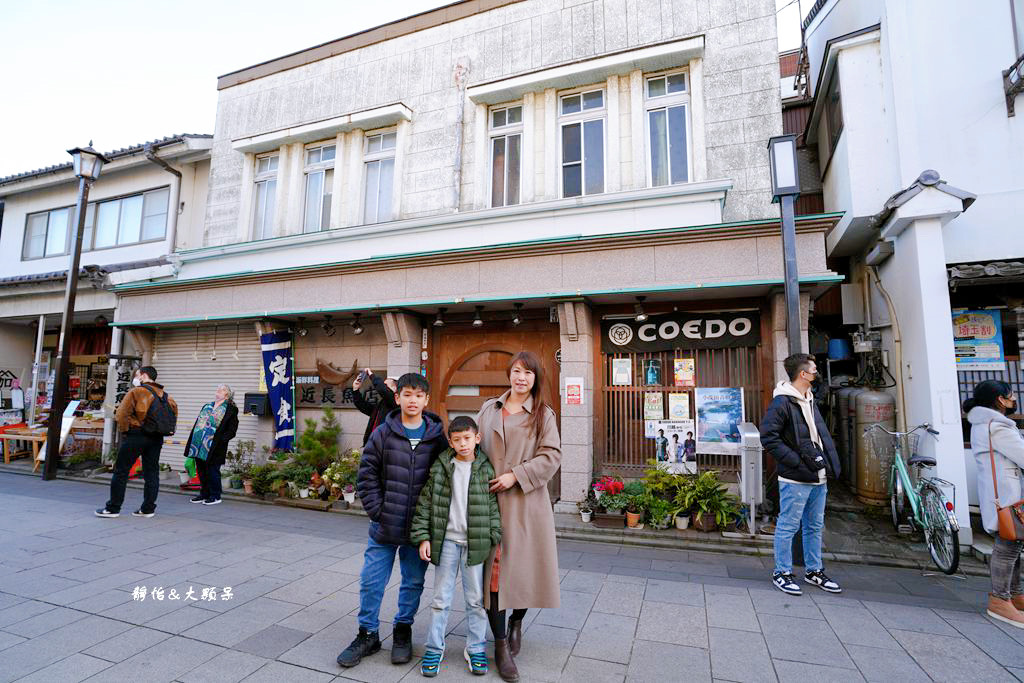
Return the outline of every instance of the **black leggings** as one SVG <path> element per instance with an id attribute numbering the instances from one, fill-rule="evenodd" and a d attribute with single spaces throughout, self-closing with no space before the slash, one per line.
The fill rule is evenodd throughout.
<path id="1" fill-rule="evenodd" d="M 505 610 L 498 610 L 498 592 L 491 592 L 490 597 L 490 605 L 488 611 L 488 617 L 493 635 L 496 640 L 506 639 L 507 635 L 506 615 Z M 527 613 L 527 609 L 512 609 L 511 621 L 521 621 Z"/>

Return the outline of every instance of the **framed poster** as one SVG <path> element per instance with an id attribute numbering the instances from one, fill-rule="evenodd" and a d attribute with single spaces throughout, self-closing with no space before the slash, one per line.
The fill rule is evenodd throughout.
<path id="1" fill-rule="evenodd" d="M 697 452 L 734 454 L 738 453 L 740 437 L 738 427 L 745 417 L 742 388 L 714 388 L 696 387 L 695 398 L 697 418 Z"/>
<path id="2" fill-rule="evenodd" d="M 683 359 L 677 358 L 673 360 L 674 368 L 674 386 L 691 388 L 695 387 L 695 363 L 694 359 Z"/>
<path id="3" fill-rule="evenodd" d="M 670 393 L 668 396 L 668 408 L 669 418 L 673 420 L 686 420 L 690 419 L 689 393 L 682 392 L 680 393 Z"/>
<path id="4" fill-rule="evenodd" d="M 696 450 L 694 422 L 688 418 L 681 420 L 662 420 L 654 422 L 655 438 L 655 459 L 669 471 L 676 473 L 696 473 Z M 662 444 L 657 440 L 661 437 L 665 438 L 663 454 L 661 448 Z"/>
<path id="5" fill-rule="evenodd" d="M 650 386 L 661 386 L 662 371 L 661 361 L 658 359 L 646 359 L 642 361 L 643 384 Z"/>
<path id="6" fill-rule="evenodd" d="M 952 317 L 956 367 L 958 371 L 978 370 L 996 372 L 1005 372 L 1006 368 L 1002 336 L 1001 313 L 997 310 L 954 310 Z"/>
<path id="7" fill-rule="evenodd" d="M 664 418 L 663 395 L 659 392 L 644 392 L 644 420 L 660 420 Z"/>
<path id="8" fill-rule="evenodd" d="M 617 358 L 612 360 L 612 384 L 615 386 L 628 386 L 632 385 L 632 358 Z"/>

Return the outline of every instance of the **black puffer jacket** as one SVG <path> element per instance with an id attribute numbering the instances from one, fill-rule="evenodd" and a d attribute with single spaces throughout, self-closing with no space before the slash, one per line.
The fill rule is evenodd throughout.
<path id="1" fill-rule="evenodd" d="M 361 503 L 370 519 L 379 524 L 373 536 L 378 543 L 395 545 L 410 544 L 409 533 L 419 494 L 428 479 L 430 469 L 437 456 L 448 447 L 441 418 L 436 414 L 424 411 L 423 418 L 427 426 L 422 439 L 414 451 L 402 425 L 400 409 L 394 409 L 372 434 L 363 451 L 359 467 L 356 486 Z"/>
<path id="2" fill-rule="evenodd" d="M 814 465 L 816 456 L 822 455 L 827 476 L 835 478 L 840 475 L 840 462 L 833 442 L 817 406 L 812 404 L 813 415 L 822 446 L 821 450 L 812 442 L 809 428 L 796 398 L 779 394 L 773 399 L 761 421 L 760 434 L 763 447 L 776 461 L 778 476 L 800 482 L 817 483 L 820 465 Z"/>
<path id="3" fill-rule="evenodd" d="M 369 379 L 373 389 L 379 397 L 374 401 L 367 400 L 366 394 L 362 389 L 353 391 L 353 401 L 357 409 L 370 418 L 364 431 L 363 444 L 366 445 L 372 433 L 386 418 L 389 413 L 397 407 L 393 391 L 376 375 L 371 375 Z"/>
<path id="4" fill-rule="evenodd" d="M 225 414 L 216 430 L 211 448 L 207 457 L 207 463 L 215 466 L 224 465 L 228 444 L 236 435 L 239 424 L 238 417 L 239 412 L 236 404 L 229 400 L 226 404 Z M 184 452 L 186 456 L 189 452 L 193 431 L 198 421 L 198 417 L 189 433 L 189 437 Z"/>

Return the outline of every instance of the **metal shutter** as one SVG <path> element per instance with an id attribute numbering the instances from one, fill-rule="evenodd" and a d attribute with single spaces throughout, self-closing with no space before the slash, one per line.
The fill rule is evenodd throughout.
<path id="1" fill-rule="evenodd" d="M 235 401 L 239 408 L 239 426 L 236 439 L 253 439 L 260 445 L 258 417 L 241 414 L 244 393 L 258 391 L 261 362 L 258 339 L 251 324 L 242 324 L 237 327 L 237 360 L 236 355 L 236 325 L 228 325 L 204 327 L 198 329 L 198 344 L 196 328 L 180 328 L 157 330 L 155 356 L 152 363 L 158 372 L 157 382 L 163 385 L 178 404 L 178 421 L 175 435 L 165 440 L 160 460 L 176 470 L 184 470 L 184 449 L 191 429 L 202 405 L 213 400 L 216 387 L 222 383 L 228 384 L 235 392 Z M 217 360 L 210 359 L 215 347 Z"/>

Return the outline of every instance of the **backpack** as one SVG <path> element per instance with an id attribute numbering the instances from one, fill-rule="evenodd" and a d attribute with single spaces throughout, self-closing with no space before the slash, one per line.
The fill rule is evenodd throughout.
<path id="1" fill-rule="evenodd" d="M 149 407 L 141 429 L 146 433 L 163 436 L 169 436 L 174 434 L 176 427 L 176 418 L 167 401 L 166 391 L 162 397 L 151 387 L 147 385 L 141 385 L 153 394 L 154 398 Z"/>

